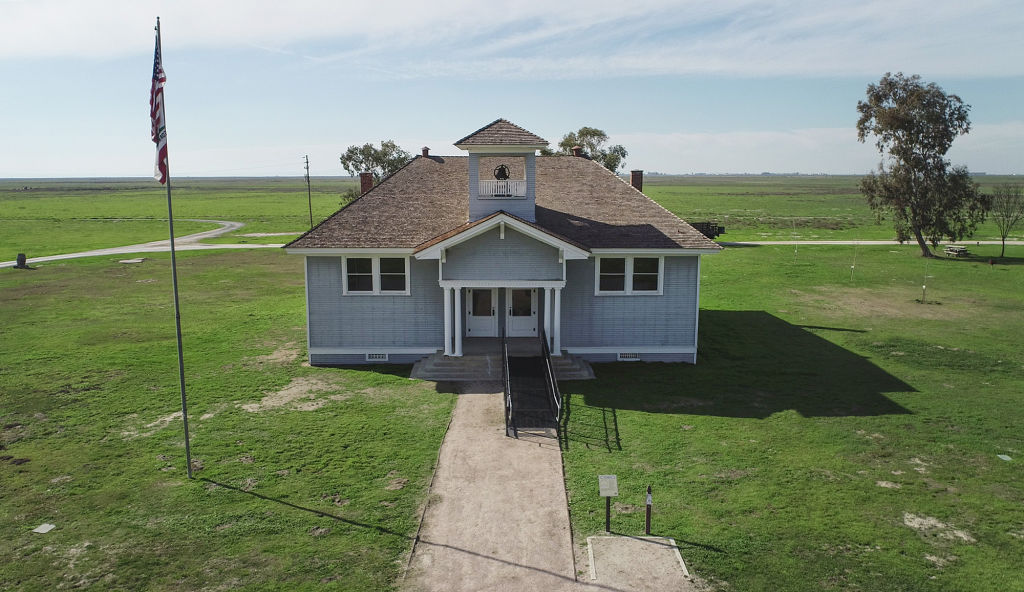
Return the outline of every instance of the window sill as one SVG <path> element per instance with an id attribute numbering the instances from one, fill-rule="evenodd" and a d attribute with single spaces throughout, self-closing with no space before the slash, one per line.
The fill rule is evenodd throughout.
<path id="1" fill-rule="evenodd" d="M 629 292 L 623 291 L 615 292 L 599 291 L 595 292 L 595 296 L 659 296 L 663 295 L 663 291 L 633 291 Z"/>

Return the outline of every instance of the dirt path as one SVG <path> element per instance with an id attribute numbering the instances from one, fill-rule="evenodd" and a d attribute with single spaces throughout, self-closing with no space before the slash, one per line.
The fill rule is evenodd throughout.
<path id="1" fill-rule="evenodd" d="M 190 219 L 186 221 L 220 224 L 220 228 L 215 229 L 175 238 L 175 251 L 218 249 L 280 248 L 282 244 L 206 244 L 199 242 L 204 239 L 216 237 L 242 228 L 244 223 L 232 221 L 206 220 L 199 219 Z M 151 252 L 166 252 L 170 250 L 170 241 L 169 239 L 131 245 L 64 254 L 31 258 L 27 260 L 28 265 L 45 262 L 96 256 L 122 255 Z M 13 267 L 16 262 L 12 261 L 0 262 L 0 268 Z"/>

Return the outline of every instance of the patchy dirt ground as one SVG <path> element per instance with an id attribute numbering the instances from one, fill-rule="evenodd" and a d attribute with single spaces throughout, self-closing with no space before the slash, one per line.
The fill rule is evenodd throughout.
<path id="1" fill-rule="evenodd" d="M 296 377 L 285 387 L 278 391 L 267 392 L 259 402 L 255 403 L 240 404 L 241 408 L 249 412 L 259 412 L 284 407 L 288 407 L 295 410 L 310 411 L 320 408 L 329 401 L 337 401 L 346 399 L 347 395 L 338 393 L 339 387 L 324 379 L 315 377 Z"/>
<path id="2" fill-rule="evenodd" d="M 839 311 L 853 316 L 879 318 L 915 318 L 937 320 L 948 320 L 966 317 L 966 311 L 957 305 L 957 300 L 950 297 L 937 297 L 933 303 L 922 304 L 915 300 L 921 297 L 920 288 L 898 287 L 880 289 L 874 288 L 827 287 L 819 286 L 810 291 L 789 290 L 796 301 L 817 308 L 832 311 Z"/>
<path id="3" fill-rule="evenodd" d="M 908 512 L 903 514 L 903 524 L 923 534 L 949 540 L 966 543 L 975 543 L 976 539 L 966 530 L 958 529 L 935 518 L 926 516 L 919 516 Z"/>

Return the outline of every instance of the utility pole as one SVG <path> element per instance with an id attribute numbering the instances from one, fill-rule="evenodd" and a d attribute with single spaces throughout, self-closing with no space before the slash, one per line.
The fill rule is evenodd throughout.
<path id="1" fill-rule="evenodd" d="M 313 227 L 313 219 L 311 201 L 311 192 L 310 183 L 309 166 L 308 155 L 305 155 L 305 179 L 307 186 L 307 194 L 309 206 L 309 211 L 310 229 L 314 228 Z"/>

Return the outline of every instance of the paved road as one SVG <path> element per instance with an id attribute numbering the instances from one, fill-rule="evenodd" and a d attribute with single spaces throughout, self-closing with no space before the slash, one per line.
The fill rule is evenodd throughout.
<path id="1" fill-rule="evenodd" d="M 283 244 L 212 244 L 200 243 L 202 239 L 213 238 L 243 228 L 244 223 L 231 221 L 192 219 L 186 221 L 219 224 L 220 228 L 201 232 L 181 237 L 175 239 L 175 251 L 219 249 L 279 248 Z M 44 262 L 96 256 L 125 255 L 141 253 L 166 252 L 170 251 L 170 240 L 161 240 L 145 243 L 72 253 L 31 258 L 26 261 L 30 265 Z M 0 262 L 0 268 L 12 267 L 17 263 L 14 261 Z"/>
<path id="2" fill-rule="evenodd" d="M 284 244 L 211 244 L 201 243 L 202 239 L 213 238 L 240 229 L 245 225 L 241 222 L 197 219 L 185 219 L 188 221 L 219 224 L 220 228 L 175 238 L 175 250 L 185 251 L 194 250 L 280 248 Z M 72 253 L 31 258 L 26 261 L 29 265 L 46 262 L 96 256 L 123 255 L 142 253 L 165 252 L 170 250 L 169 239 L 145 243 Z M 724 246 L 797 245 L 859 245 L 866 246 L 899 245 L 899 241 L 855 240 L 811 240 L 807 241 L 725 241 L 718 243 Z M 956 244 L 964 246 L 977 245 L 1000 245 L 1001 241 L 962 241 Z M 15 261 L 0 261 L 0 268 L 14 267 Z M 1007 245 L 1024 246 L 1024 241 L 1006 241 Z"/>

